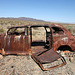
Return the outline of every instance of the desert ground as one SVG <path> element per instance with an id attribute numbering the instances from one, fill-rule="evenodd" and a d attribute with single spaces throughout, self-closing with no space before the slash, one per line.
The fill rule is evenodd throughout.
<path id="1" fill-rule="evenodd" d="M 75 51 L 74 53 L 70 52 L 69 55 L 73 54 L 71 55 L 73 55 L 73 60 L 70 60 L 70 57 L 67 55 L 64 56 L 64 57 L 66 60 L 67 64 L 61 67 L 56 68 L 48 71 L 42 71 L 40 67 L 38 65 L 31 57 L 32 56 L 21 56 L 13 55 L 3 56 L 3 58 L 0 54 L 0 75 L 75 75 Z M 52 66 L 59 63 L 60 61 L 59 62 L 55 62 L 48 64 Z"/>

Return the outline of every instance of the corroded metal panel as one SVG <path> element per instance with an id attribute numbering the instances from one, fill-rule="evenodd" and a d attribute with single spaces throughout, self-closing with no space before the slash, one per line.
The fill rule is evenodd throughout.
<path id="1" fill-rule="evenodd" d="M 3 47 L 4 49 L 4 36 L 0 36 L 0 49 L 1 51 Z"/>
<path id="2" fill-rule="evenodd" d="M 8 36 L 0 37 L 1 39 L 0 39 L 1 41 L 0 41 L 0 44 L 1 44 L 0 47 L 1 49 L 4 48 L 4 50 L 6 54 L 29 54 L 30 51 L 30 48 L 29 48 L 28 36 L 25 36 L 25 35 L 19 35 L 19 36 L 15 36 L 15 35 L 7 35 Z M 1 42 L 3 42 L 1 43 Z M 2 44 L 3 43 L 3 44 Z"/>

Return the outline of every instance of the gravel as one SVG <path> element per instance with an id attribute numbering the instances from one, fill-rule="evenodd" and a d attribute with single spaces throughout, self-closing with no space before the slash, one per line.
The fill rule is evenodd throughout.
<path id="1" fill-rule="evenodd" d="M 74 66 L 75 67 L 74 63 L 75 65 L 75 60 L 74 58 L 74 62 L 70 62 L 69 59 L 66 59 L 67 63 L 65 66 L 56 68 L 48 71 L 42 71 L 40 67 L 38 65 L 31 57 L 32 56 L 21 56 L 11 55 L 7 55 L 9 56 L 4 56 L 3 59 L 0 59 L 0 75 L 75 75 L 74 70 L 75 70 Z M 52 64 L 49 65 L 57 64 L 60 62 L 56 62 Z"/>

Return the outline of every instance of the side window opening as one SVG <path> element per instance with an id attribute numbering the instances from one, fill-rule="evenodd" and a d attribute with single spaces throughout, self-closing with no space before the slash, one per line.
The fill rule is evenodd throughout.
<path id="1" fill-rule="evenodd" d="M 18 28 L 14 31 L 18 33 L 23 33 L 25 28 Z"/>
<path id="2" fill-rule="evenodd" d="M 8 31 L 8 35 L 27 35 L 27 27 L 20 27 L 16 28 L 12 28 Z"/>
<path id="3" fill-rule="evenodd" d="M 57 27 L 52 27 L 53 34 L 64 34 L 64 32 L 61 28 Z"/>
<path id="4" fill-rule="evenodd" d="M 44 36 L 46 36 L 46 32 L 44 28 L 45 27 L 34 27 L 30 28 L 32 29 L 32 39 L 33 43 L 35 41 L 46 41 L 46 37 Z"/>
<path id="5" fill-rule="evenodd" d="M 17 28 L 11 28 L 9 31 L 9 33 L 13 33 L 16 29 Z"/>

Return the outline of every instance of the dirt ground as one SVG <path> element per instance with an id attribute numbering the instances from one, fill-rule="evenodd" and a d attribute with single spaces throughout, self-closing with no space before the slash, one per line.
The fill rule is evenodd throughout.
<path id="1" fill-rule="evenodd" d="M 0 61 L 0 75 L 75 75 L 75 56 L 74 54 L 74 58 L 73 56 L 74 60 L 72 61 L 73 62 L 69 61 L 69 59 L 67 56 L 65 57 L 67 64 L 65 66 L 56 68 L 48 71 L 42 71 L 40 67 L 38 65 L 31 57 L 32 56 L 23 56 L 11 55 L 7 55 L 9 56 L 5 56 L 2 58 L 1 56 Z M 56 64 L 58 63 L 53 63 Z M 53 65 L 52 63 L 51 65 Z"/>

